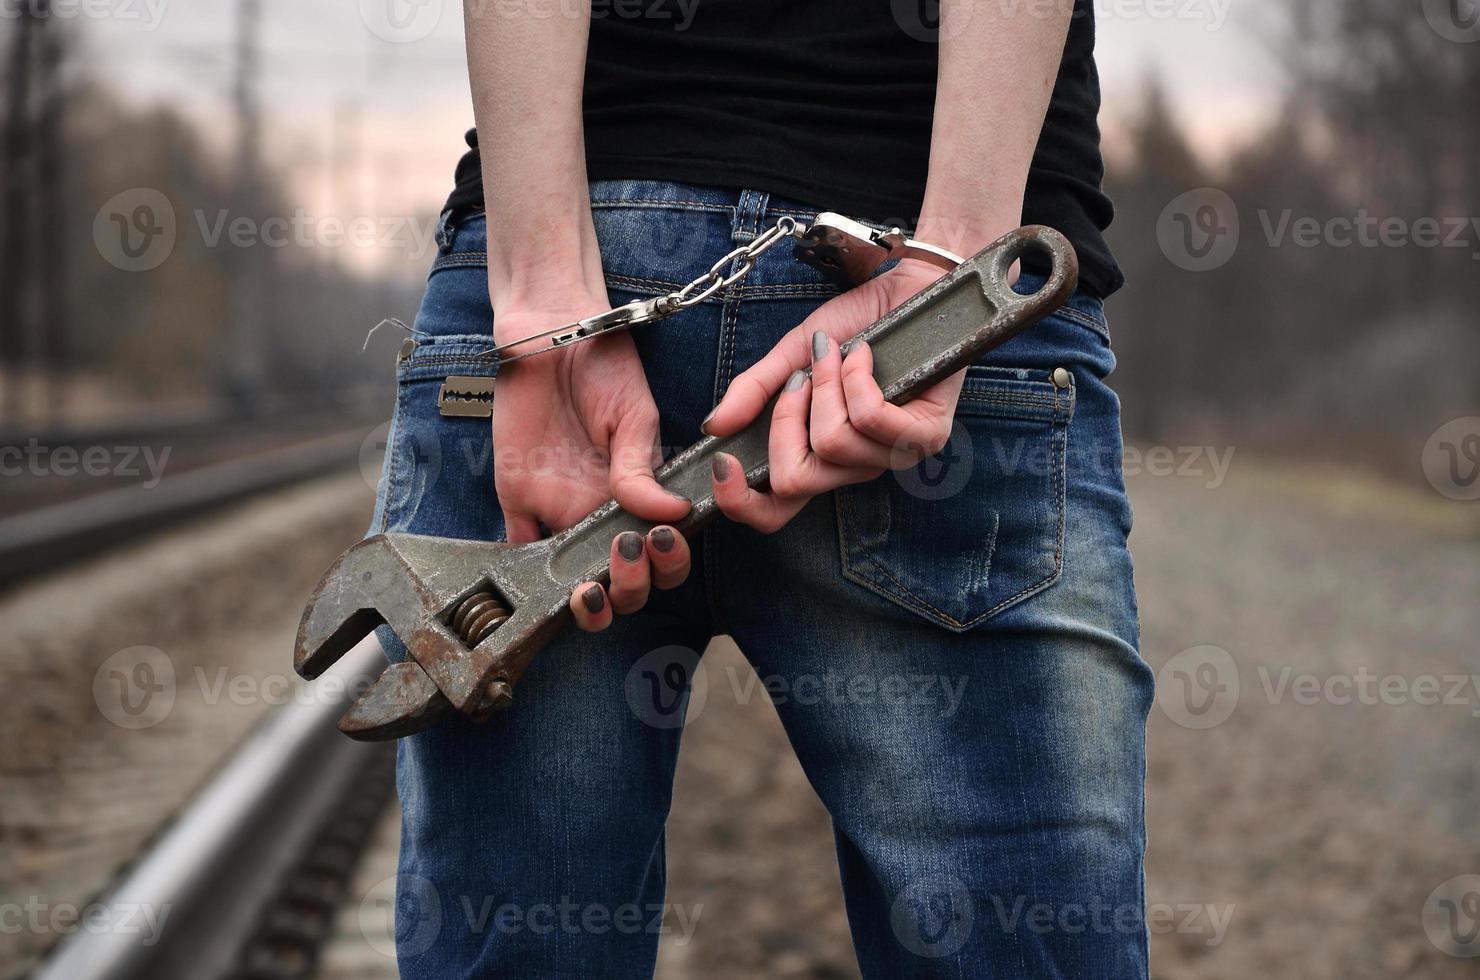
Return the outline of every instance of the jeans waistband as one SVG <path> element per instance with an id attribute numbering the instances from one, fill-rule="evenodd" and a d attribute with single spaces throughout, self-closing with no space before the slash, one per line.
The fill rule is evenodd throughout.
<path id="1" fill-rule="evenodd" d="M 774 196 L 760 190 L 727 188 L 657 180 L 624 179 L 595 181 L 590 184 L 592 208 L 642 207 L 702 211 L 730 215 L 733 227 L 732 240 L 737 244 L 748 242 L 784 215 L 808 221 L 818 213 L 818 207 Z M 1063 307 L 1068 317 L 1109 339 L 1102 300 L 1082 290 L 1076 290 Z M 1019 281 L 1018 292 L 1032 293 L 1044 283 L 1042 276 L 1024 272 Z"/>
<path id="2" fill-rule="evenodd" d="M 731 216 L 734 228 L 733 239 L 737 244 L 747 242 L 784 216 L 809 221 L 820 210 L 814 206 L 774 196 L 764 191 L 748 188 L 725 188 L 665 181 L 627 179 L 597 181 L 590 183 L 590 196 L 593 209 L 621 207 L 641 207 L 709 212 Z"/>

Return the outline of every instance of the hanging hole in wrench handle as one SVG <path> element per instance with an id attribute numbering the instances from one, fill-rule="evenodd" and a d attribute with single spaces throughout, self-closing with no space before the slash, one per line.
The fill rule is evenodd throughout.
<path id="1" fill-rule="evenodd" d="M 1078 267 L 1077 257 L 1068 241 L 1051 229 L 1040 226 L 1027 226 L 1009 235 L 1016 240 L 999 252 L 992 270 L 994 293 L 1003 299 L 1006 307 L 1018 302 L 1050 302 L 1055 310 L 1067 300 L 1077 286 Z M 1035 253 L 1045 261 L 1050 271 L 1042 286 L 1033 293 L 1019 293 L 1013 289 L 1010 280 L 1012 266 Z"/>
<path id="2" fill-rule="evenodd" d="M 1012 232 L 983 249 L 843 345 L 845 353 L 862 340 L 873 348 L 875 377 L 887 400 L 900 404 L 946 378 L 1061 307 L 1077 284 L 1077 260 L 1071 245 L 1061 234 L 1043 226 L 1029 226 Z M 656 472 L 657 481 L 667 490 L 693 501 L 692 511 L 674 525 L 685 535 L 695 534 L 718 515 L 710 476 L 713 457 L 721 451 L 738 459 L 751 487 L 767 486 L 769 433 L 775 397 L 744 430 L 725 437 L 706 437 L 671 459 Z M 627 530 L 646 535 L 655 525 L 623 511 L 613 500 L 552 540 L 551 573 L 564 580 L 609 581 L 610 540 Z M 1047 259 L 1050 272 L 1044 285 L 1032 295 L 1014 292 L 1009 279 L 1012 264 L 1035 252 Z"/>

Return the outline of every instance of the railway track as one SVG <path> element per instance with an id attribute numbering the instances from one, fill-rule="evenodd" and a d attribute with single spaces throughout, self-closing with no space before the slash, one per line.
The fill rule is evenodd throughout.
<path id="1" fill-rule="evenodd" d="M 152 482 L 147 477 L 89 493 L 78 489 L 79 479 L 62 478 L 60 491 L 51 486 L 56 480 L 7 475 L 0 501 L 17 500 L 0 515 L 0 588 L 96 554 L 106 548 L 273 489 L 308 480 L 355 464 L 373 428 L 372 422 L 347 428 L 338 420 L 332 428 L 321 418 L 257 430 L 232 424 L 175 425 L 139 432 L 102 432 L 36 437 L 34 444 L 53 454 L 62 447 L 72 451 L 65 459 L 78 460 L 85 447 L 106 453 L 125 447 L 134 454 L 127 465 L 137 470 L 144 449 L 160 446 L 160 455 L 151 457 L 155 466 L 176 446 L 184 447 L 185 460 Z M 31 441 L 13 435 L 0 438 L 0 455 L 9 451 L 12 470 Z M 29 490 L 26 483 L 42 485 Z"/>
<path id="2" fill-rule="evenodd" d="M 338 732 L 335 724 L 346 699 L 324 697 L 288 704 L 267 717 L 177 816 L 166 825 L 118 879 L 89 905 L 103 921 L 124 922 L 143 913 L 164 925 L 157 932 L 117 929 L 78 932 L 54 949 L 33 975 L 34 980 L 288 980 L 311 975 L 360 855 L 393 793 L 393 744 L 353 742 Z M 373 636 L 360 644 L 334 669 L 335 686 L 351 692 L 372 681 L 386 661 Z"/>
<path id="3" fill-rule="evenodd" d="M 376 677 L 386 661 L 373 637 L 360 644 L 313 694 L 272 708 L 187 801 L 85 907 L 105 922 L 120 924 L 145 913 L 159 928 L 78 929 L 54 944 L 29 975 L 39 980 L 218 979 L 225 980 L 284 980 L 312 975 L 321 945 L 329 936 L 356 864 L 393 794 L 394 745 L 353 743 L 334 726 L 347 701 Z M 188 425 L 154 431 L 58 435 L 45 445 L 191 445 L 199 448 L 189 463 L 150 486 L 137 482 L 85 494 L 59 493 L 63 501 L 0 517 L 0 589 L 43 574 L 59 572 L 106 549 L 267 493 L 355 467 L 376 428 L 369 423 L 351 428 L 287 420 L 275 433 L 236 426 Z M 16 445 L 14 437 L 3 437 L 0 446 Z M 250 450 L 232 456 L 232 446 Z"/>

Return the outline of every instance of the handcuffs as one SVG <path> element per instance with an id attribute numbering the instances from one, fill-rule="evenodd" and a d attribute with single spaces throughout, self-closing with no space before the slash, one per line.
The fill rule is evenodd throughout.
<path id="1" fill-rule="evenodd" d="M 900 228 L 878 230 L 834 212 L 822 212 L 809 225 L 787 215 L 750 242 L 723 256 L 702 276 L 678 290 L 656 297 L 635 301 L 589 317 L 499 345 L 481 353 L 497 357 L 500 364 L 552 351 L 617 331 L 660 320 L 703 301 L 717 291 L 747 276 L 761 254 L 786 237 L 798 238 L 793 258 L 815 268 L 842 288 L 851 288 L 869 279 L 884 262 L 905 257 L 922 259 L 950 272 L 963 258 L 941 248 L 906 237 Z M 511 355 L 503 353 L 522 344 L 544 339 L 548 346 Z M 727 272 L 727 268 L 738 259 L 739 267 Z"/>
<path id="2" fill-rule="evenodd" d="M 834 212 L 822 212 L 808 224 L 788 215 L 744 245 L 736 248 L 717 260 L 704 274 L 679 289 L 655 297 L 634 301 L 586 318 L 488 348 L 477 356 L 493 358 L 499 366 L 667 318 L 699 303 L 720 290 L 743 279 L 752 269 L 759 256 L 787 237 L 797 239 L 793 258 L 814 268 L 844 290 L 866 282 L 886 262 L 903 258 L 922 259 L 948 272 L 964 260 L 948 250 L 907 237 L 898 226 L 880 230 Z M 439 413 L 451 417 L 488 417 L 492 408 L 493 378 L 456 376 L 447 378 L 438 394 Z M 541 339 L 547 342 L 537 349 L 508 354 L 509 350 Z"/>

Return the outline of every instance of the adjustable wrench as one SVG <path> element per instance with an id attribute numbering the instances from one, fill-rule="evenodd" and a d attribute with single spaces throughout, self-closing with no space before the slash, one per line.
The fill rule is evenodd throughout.
<path id="1" fill-rule="evenodd" d="M 401 737 L 424 729 L 458 711 L 477 719 L 511 704 L 514 688 L 536 654 L 569 622 L 568 596 L 580 583 L 609 581 L 610 542 L 623 531 L 648 532 L 653 526 L 608 501 L 574 526 L 542 541 L 517 545 L 398 533 L 377 534 L 348 549 L 328 570 L 307 604 L 296 639 L 295 668 L 304 678 L 315 678 L 378 625 L 387 623 L 406 646 L 408 659 L 390 666 L 342 717 L 338 727 L 354 739 L 373 740 Z M 903 403 L 1060 308 L 1077 283 L 1077 259 L 1068 241 L 1051 229 L 1031 225 L 1000 238 L 841 346 L 844 354 L 865 340 L 873 348 L 875 377 L 889 402 Z M 692 511 L 672 526 L 690 537 L 719 516 L 710 481 L 711 458 L 721 450 L 739 459 L 751 487 L 764 487 L 768 480 L 767 445 L 774 399 L 747 428 L 726 438 L 705 437 L 660 466 L 655 477 L 664 488 L 693 501 Z M 1052 262 L 1047 283 L 1033 295 L 1016 294 L 1009 285 L 1012 264 L 1034 250 Z"/>

